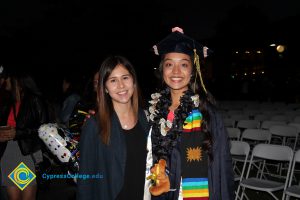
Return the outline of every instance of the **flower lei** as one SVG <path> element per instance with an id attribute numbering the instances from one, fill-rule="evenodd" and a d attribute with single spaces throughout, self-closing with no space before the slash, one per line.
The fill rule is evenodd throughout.
<path id="1" fill-rule="evenodd" d="M 172 102 L 171 101 L 170 89 L 168 88 L 159 93 L 155 93 L 151 95 L 152 100 L 148 102 L 151 104 L 149 108 L 150 118 L 150 122 L 152 126 L 152 153 L 156 161 L 160 159 L 166 159 L 171 153 L 174 146 L 176 146 L 181 134 L 185 119 L 187 118 L 191 111 L 199 106 L 199 95 L 195 94 L 190 90 L 185 91 L 183 95 L 180 99 L 180 104 L 178 108 L 174 111 L 175 117 L 173 123 L 166 119 L 169 112 L 169 108 Z"/>

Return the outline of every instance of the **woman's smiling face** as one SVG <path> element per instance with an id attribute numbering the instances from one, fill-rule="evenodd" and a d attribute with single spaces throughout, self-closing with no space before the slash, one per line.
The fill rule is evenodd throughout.
<path id="1" fill-rule="evenodd" d="M 162 71 L 163 69 L 163 78 L 165 83 L 173 90 L 180 90 L 184 91 L 188 89 L 188 85 L 190 81 L 192 72 L 192 62 L 190 56 L 186 54 L 180 53 L 169 53 L 165 55 L 163 62 Z"/>

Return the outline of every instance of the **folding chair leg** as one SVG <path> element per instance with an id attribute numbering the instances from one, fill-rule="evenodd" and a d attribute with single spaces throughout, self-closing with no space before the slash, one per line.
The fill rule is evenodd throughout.
<path id="1" fill-rule="evenodd" d="M 245 194 L 245 187 L 242 187 L 242 192 L 240 200 L 243 200 L 243 198 Z"/>
<path id="2" fill-rule="evenodd" d="M 287 194 L 285 200 L 290 200 L 290 196 L 288 195 Z M 284 197 L 281 199 L 284 200 Z"/>
<path id="3" fill-rule="evenodd" d="M 269 192 L 268 192 L 274 199 L 279 200 L 273 193 Z"/>
<path id="4" fill-rule="evenodd" d="M 246 193 L 243 193 L 242 197 L 238 199 L 242 200 L 242 199 L 244 196 L 246 200 L 250 200 Z"/>

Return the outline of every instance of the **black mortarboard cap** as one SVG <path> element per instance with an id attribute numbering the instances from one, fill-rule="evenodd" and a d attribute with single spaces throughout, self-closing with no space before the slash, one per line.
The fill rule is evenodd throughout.
<path id="1" fill-rule="evenodd" d="M 202 45 L 195 40 L 183 34 L 183 30 L 182 29 L 178 27 L 174 27 L 171 34 L 170 34 L 165 38 L 157 44 L 153 46 L 154 51 L 156 55 L 162 55 L 173 52 L 182 53 L 189 55 L 193 58 L 195 67 L 196 67 L 196 72 L 197 70 L 194 86 L 194 92 L 195 90 L 197 75 L 199 75 L 200 83 L 202 87 L 206 94 L 208 94 L 208 93 L 204 84 L 201 72 L 200 66 L 200 62 L 202 62 L 211 52 L 208 48 Z"/>
<path id="2" fill-rule="evenodd" d="M 206 47 L 202 45 L 195 40 L 189 37 L 184 34 L 183 33 L 182 29 L 176 27 L 171 30 L 174 31 L 157 44 L 153 46 L 153 47 L 155 54 L 160 55 L 164 55 L 164 54 L 173 52 L 182 53 L 192 56 L 194 55 L 194 49 L 195 49 L 201 60 L 209 54 L 212 52 Z"/>

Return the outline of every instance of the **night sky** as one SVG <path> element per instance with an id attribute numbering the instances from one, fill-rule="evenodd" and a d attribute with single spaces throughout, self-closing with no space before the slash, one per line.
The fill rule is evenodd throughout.
<path id="1" fill-rule="evenodd" d="M 223 58 L 227 57 L 226 53 L 222 55 L 223 52 L 229 52 L 238 47 L 257 46 L 265 46 L 274 41 L 292 44 L 294 50 L 289 52 L 292 65 L 296 62 L 296 47 L 299 42 L 299 32 L 295 30 L 299 23 L 300 6 L 293 0 L 278 1 L 261 1 L 257 0 L 249 1 L 194 1 L 188 0 L 184 1 L 156 0 L 135 2 L 123 1 L 85 1 L 45 0 L 41 1 L 35 0 L 26 1 L 16 0 L 7 0 L 0 3 L 0 64 L 12 68 L 21 68 L 26 71 L 32 72 L 42 84 L 50 89 L 52 84 L 58 85 L 57 81 L 64 72 L 84 75 L 98 67 L 101 62 L 107 55 L 118 54 L 128 57 L 136 68 L 142 87 L 150 87 L 154 81 L 153 68 L 157 66 L 159 60 L 151 51 L 152 46 L 168 34 L 173 26 L 181 26 L 187 34 L 213 49 L 221 63 Z M 226 67 L 219 71 L 227 71 Z"/>

